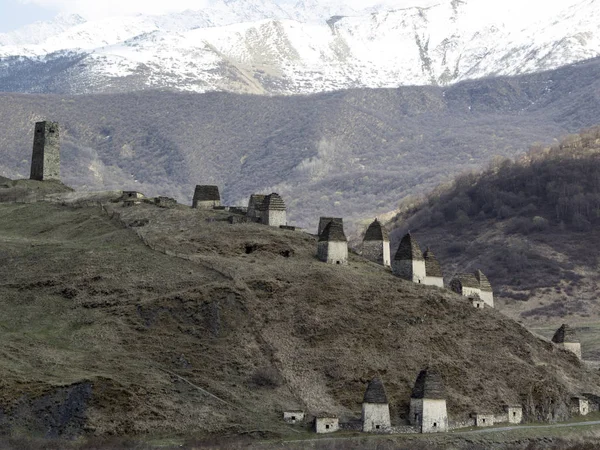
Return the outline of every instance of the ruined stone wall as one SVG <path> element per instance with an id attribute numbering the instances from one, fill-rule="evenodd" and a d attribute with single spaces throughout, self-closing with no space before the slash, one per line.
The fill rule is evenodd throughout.
<path id="1" fill-rule="evenodd" d="M 390 430 L 391 425 L 389 409 L 389 404 L 362 403 L 362 430 L 365 432 L 381 432 Z"/>
<path id="2" fill-rule="evenodd" d="M 390 266 L 390 245 L 389 241 L 363 241 L 363 247 L 362 254 L 365 258 L 369 260 L 385 266 Z"/>
<path id="3" fill-rule="evenodd" d="M 422 433 L 444 432 L 448 430 L 448 419 L 445 399 L 417 399 L 411 398 L 409 414 L 409 422 L 413 425 L 419 427 Z"/>
<path id="4" fill-rule="evenodd" d="M 444 281 L 443 277 L 426 276 L 424 281 L 423 284 L 427 285 L 440 287 L 443 288 L 444 286 Z"/>
<path id="5" fill-rule="evenodd" d="M 572 352 L 580 359 L 582 359 L 581 344 L 579 343 L 559 343 L 561 344 L 556 344 L 558 347 Z"/>
<path id="6" fill-rule="evenodd" d="M 30 177 L 31 179 L 40 181 L 47 180 L 60 180 L 60 147 L 59 124 L 55 122 L 37 122 L 35 126 L 32 159 Z"/>
<path id="7" fill-rule="evenodd" d="M 482 301 L 483 300 L 489 307 L 494 307 L 494 305 L 493 292 L 487 291 L 480 291 L 479 295 Z"/>
<path id="8" fill-rule="evenodd" d="M 277 227 L 287 224 L 286 214 L 286 210 L 267 210 L 263 212 L 263 218 L 262 223 L 266 225 Z"/>

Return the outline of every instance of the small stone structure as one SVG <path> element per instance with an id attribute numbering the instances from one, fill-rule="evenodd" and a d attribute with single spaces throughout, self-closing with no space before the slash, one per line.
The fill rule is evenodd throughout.
<path id="1" fill-rule="evenodd" d="M 341 223 L 336 221 L 330 221 L 319 236 L 317 251 L 317 256 L 320 261 L 330 264 L 345 265 L 348 263 L 348 244 Z"/>
<path id="2" fill-rule="evenodd" d="M 283 420 L 288 423 L 293 424 L 304 421 L 305 415 L 304 411 L 296 410 L 294 411 L 285 411 L 283 414 Z"/>
<path id="3" fill-rule="evenodd" d="M 571 413 L 577 415 L 587 415 L 589 412 L 589 402 L 587 398 L 579 396 L 571 397 Z"/>
<path id="4" fill-rule="evenodd" d="M 247 216 L 251 221 L 258 222 L 262 221 L 261 212 L 261 206 L 266 196 L 262 194 L 252 194 L 249 200 L 247 210 Z"/>
<path id="5" fill-rule="evenodd" d="M 479 283 L 480 291 L 479 297 L 490 307 L 494 307 L 494 303 L 493 292 L 492 287 L 488 279 L 485 275 L 481 270 L 477 270 L 474 274 Z"/>
<path id="6" fill-rule="evenodd" d="M 485 302 L 477 295 L 473 295 L 475 296 L 470 296 L 469 299 L 471 302 L 474 308 L 481 309 L 485 308 Z"/>
<path id="7" fill-rule="evenodd" d="M 261 218 L 261 223 L 269 226 L 278 227 L 282 225 L 287 225 L 286 212 L 286 207 L 282 198 L 277 193 L 273 193 L 266 196 L 260 206 Z"/>
<path id="8" fill-rule="evenodd" d="M 376 377 L 369 383 L 364 396 L 362 407 L 362 432 L 380 432 L 389 431 L 391 427 L 389 405 L 385 389 L 381 380 Z"/>
<path id="9" fill-rule="evenodd" d="M 488 306 L 493 307 L 494 305 L 493 294 L 491 286 L 486 276 L 478 269 L 475 273 L 462 273 L 455 276 L 450 283 L 450 289 L 459 294 L 468 297 L 478 297 Z"/>
<path id="10" fill-rule="evenodd" d="M 416 240 L 408 233 L 402 239 L 392 262 L 392 270 L 395 276 L 417 283 L 424 283 L 426 276 L 425 260 Z"/>
<path id="11" fill-rule="evenodd" d="M 567 324 L 563 324 L 555 333 L 551 341 L 556 344 L 560 348 L 571 351 L 580 359 L 582 359 L 581 345 L 578 339 L 574 330 Z"/>
<path id="12" fill-rule="evenodd" d="M 384 266 L 388 267 L 391 266 L 390 253 L 390 242 L 388 233 L 378 220 L 376 218 L 369 226 L 366 231 L 363 241 L 363 247 L 362 254 L 365 258 Z"/>
<path id="13" fill-rule="evenodd" d="M 314 428 L 315 432 L 319 434 L 326 433 L 331 433 L 335 432 L 339 430 L 339 419 L 335 415 L 327 414 L 321 414 L 316 416 L 314 420 Z"/>
<path id="14" fill-rule="evenodd" d="M 443 380 L 440 373 L 434 369 L 427 368 L 421 371 L 416 380 L 411 396 L 410 402 L 409 421 L 411 425 L 416 426 L 421 433 L 444 432 L 448 430 L 448 420 Z"/>
<path id="15" fill-rule="evenodd" d="M 35 124 L 33 148 L 30 175 L 30 179 L 39 181 L 50 180 L 56 180 L 60 181 L 60 131 L 58 122 L 42 121 Z"/>
<path id="16" fill-rule="evenodd" d="M 173 198 L 164 196 L 158 196 L 153 199 L 153 203 L 157 206 L 163 208 L 172 208 L 176 206 L 177 205 L 177 201 Z"/>
<path id="17" fill-rule="evenodd" d="M 523 419 L 523 410 L 521 405 L 505 405 L 505 412 L 507 416 L 507 420 L 506 421 L 512 424 L 520 424 Z"/>
<path id="18" fill-rule="evenodd" d="M 343 218 L 327 217 L 320 217 L 317 236 L 320 236 L 329 222 L 333 222 L 331 221 L 338 222 L 343 228 Z"/>
<path id="19" fill-rule="evenodd" d="M 211 209 L 215 207 L 221 206 L 220 195 L 218 186 L 210 185 L 197 185 L 195 189 L 192 206 L 192 208 L 203 209 Z"/>
<path id="20" fill-rule="evenodd" d="M 495 423 L 495 416 L 492 414 L 475 412 L 471 416 L 474 420 L 474 426 L 477 427 L 484 427 L 493 426 Z"/>
<path id="21" fill-rule="evenodd" d="M 435 286 L 443 288 L 444 284 L 443 274 L 439 263 L 433 252 L 428 248 L 423 254 L 425 262 L 425 267 L 426 275 L 425 279 L 424 284 L 429 285 Z"/>
<path id="22" fill-rule="evenodd" d="M 142 199 L 146 197 L 143 193 L 136 191 L 123 191 L 120 200 L 125 201 L 123 200 L 134 199 Z"/>

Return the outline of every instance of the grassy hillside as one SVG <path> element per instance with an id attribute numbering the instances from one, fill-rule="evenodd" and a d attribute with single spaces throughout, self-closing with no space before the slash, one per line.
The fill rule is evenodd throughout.
<path id="1" fill-rule="evenodd" d="M 447 278 L 457 271 L 469 270 L 479 266 L 487 274 L 503 304 L 503 310 L 532 323 L 546 320 L 556 325 L 562 321 L 589 322 L 600 314 L 596 298 L 599 285 L 597 252 L 600 241 L 600 126 L 569 136 L 553 146 L 534 145 L 527 155 L 515 161 L 499 161 L 483 172 L 464 174 L 451 185 L 439 188 L 422 201 L 408 207 L 394 219 L 396 239 L 409 228 L 422 243 L 432 246 L 444 265 Z M 589 354 L 597 356 L 600 349 L 595 345 Z"/>
<path id="2" fill-rule="evenodd" d="M 483 167 L 496 155 L 512 157 L 524 153 L 526 143 L 542 141 L 595 124 L 600 114 L 600 102 L 596 101 L 600 83 L 600 60 L 593 61 L 544 73 L 511 78 L 483 79 L 443 88 L 425 87 L 406 87 L 398 89 L 352 90 L 310 96 L 270 97 L 213 93 L 203 95 L 165 92 L 83 96 L 0 94 L 0 153 L 0 174 L 12 178 L 28 177 L 34 121 L 48 119 L 62 123 L 64 182 L 79 189 L 138 189 L 150 195 L 162 193 L 190 203 L 195 184 L 220 184 L 226 203 L 245 203 L 251 193 L 278 191 L 288 203 L 291 221 L 315 230 L 319 215 L 344 216 L 348 227 L 354 222 L 396 209 L 399 200 L 411 194 L 427 191 L 461 171 Z"/>
<path id="3" fill-rule="evenodd" d="M 281 423 L 281 410 L 300 407 L 311 413 L 330 411 L 348 419 L 360 417 L 360 403 L 368 380 L 378 372 L 386 383 L 394 423 L 400 423 L 407 413 L 411 387 L 420 369 L 433 363 L 441 370 L 448 388 L 448 405 L 452 419 L 459 419 L 475 408 L 499 412 L 503 402 L 523 403 L 528 419 L 567 418 L 569 396 L 574 393 L 600 393 L 600 375 L 586 369 L 572 354 L 554 348 L 496 310 L 475 310 L 466 300 L 447 291 L 401 281 L 382 268 L 351 254 L 349 267 L 328 266 L 315 260 L 316 238 L 312 235 L 251 224 L 229 225 L 224 212 L 204 212 L 181 206 L 169 210 L 145 204 L 127 208 L 106 199 L 103 206 L 87 206 L 75 193 L 57 193 L 54 202 L 0 203 L 0 303 L 0 338 L 3 342 L 0 369 L 2 383 L 0 427 L 7 433 L 64 437 L 85 433 L 99 435 L 193 435 L 247 433 L 263 436 L 287 436 L 295 433 Z M 60 186 L 28 182 L 53 192 L 64 190 Z M 7 195 L 22 185 L 8 183 L 1 191 Z"/>

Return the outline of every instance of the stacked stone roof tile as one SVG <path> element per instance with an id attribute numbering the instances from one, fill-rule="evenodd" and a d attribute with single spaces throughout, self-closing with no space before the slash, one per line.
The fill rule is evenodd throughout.
<path id="1" fill-rule="evenodd" d="M 446 398 L 443 380 L 441 374 L 435 369 L 426 368 L 419 373 L 413 389 L 411 397 L 417 399 L 444 399 Z"/>
<path id="2" fill-rule="evenodd" d="M 194 199 L 198 201 L 220 201 L 220 196 L 218 186 L 210 185 L 197 185 L 195 189 Z"/>
<path id="3" fill-rule="evenodd" d="M 263 201 L 261 207 L 262 210 L 276 210 L 285 211 L 286 207 L 284 202 L 280 195 L 276 193 L 273 193 L 266 196 Z"/>
<path id="4" fill-rule="evenodd" d="M 395 255 L 395 260 L 424 260 L 423 255 L 416 240 L 408 233 L 402 239 Z"/>
<path id="5" fill-rule="evenodd" d="M 363 401 L 364 403 L 381 404 L 388 404 L 388 401 L 384 386 L 380 378 L 374 378 L 369 384 L 365 392 Z"/>
<path id="6" fill-rule="evenodd" d="M 490 283 L 488 279 L 485 275 L 481 270 L 477 270 L 474 274 L 476 278 L 477 279 L 481 290 L 484 291 L 488 292 L 492 292 L 492 288 Z"/>
<path id="7" fill-rule="evenodd" d="M 424 252 L 423 256 L 425 260 L 426 274 L 427 276 L 438 277 L 443 277 L 441 267 L 437 259 L 432 251 L 429 248 Z"/>
<path id="8" fill-rule="evenodd" d="M 339 223 L 343 228 L 343 218 L 327 217 L 320 217 L 318 231 L 319 236 L 324 230 L 328 223 L 334 221 Z"/>
<path id="9" fill-rule="evenodd" d="M 459 280 L 463 288 L 467 287 L 470 288 L 480 288 L 480 283 L 479 281 L 474 274 L 468 273 L 462 273 L 458 275 L 454 278 Z"/>
<path id="10" fill-rule="evenodd" d="M 563 324 L 555 333 L 552 339 L 552 342 L 557 343 L 579 343 L 579 340 L 574 330 L 567 324 Z"/>
<path id="11" fill-rule="evenodd" d="M 342 224 L 336 221 L 330 221 L 327 225 L 319 237 L 319 242 L 328 241 L 333 242 L 331 241 L 345 242 L 347 241 L 346 237 L 344 233 Z"/>
<path id="12" fill-rule="evenodd" d="M 389 236 L 387 231 L 376 218 L 375 221 L 371 223 L 366 232 L 364 237 L 364 241 L 389 241 Z"/>

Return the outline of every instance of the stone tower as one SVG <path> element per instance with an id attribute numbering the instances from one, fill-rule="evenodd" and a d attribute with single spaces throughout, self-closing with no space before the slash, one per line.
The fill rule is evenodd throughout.
<path id="1" fill-rule="evenodd" d="M 192 208 L 203 209 L 211 209 L 220 206 L 220 195 L 218 186 L 210 185 L 197 185 L 195 189 L 193 200 Z"/>
<path id="2" fill-rule="evenodd" d="M 392 270 L 395 275 L 407 280 L 417 283 L 424 283 L 426 275 L 425 262 L 423 255 L 416 240 L 408 232 L 401 241 L 392 263 Z"/>
<path id="3" fill-rule="evenodd" d="M 273 193 L 266 196 L 261 205 L 261 212 L 262 218 L 261 222 L 266 225 L 277 227 L 287 224 L 286 213 L 286 207 L 282 198 L 277 193 Z"/>
<path id="4" fill-rule="evenodd" d="M 363 241 L 363 248 L 362 255 L 366 258 L 377 263 L 388 267 L 391 265 L 390 256 L 390 242 L 388 233 L 377 219 L 374 220 L 367 229 Z"/>
<path id="5" fill-rule="evenodd" d="M 343 218 L 325 217 L 320 217 L 317 236 L 320 236 L 324 230 L 328 223 L 333 221 L 338 222 L 343 228 Z"/>
<path id="6" fill-rule="evenodd" d="M 488 279 L 481 270 L 477 270 L 474 274 L 479 283 L 480 291 L 480 297 L 488 306 L 493 307 L 494 305 L 493 291 L 490 283 Z"/>
<path id="7" fill-rule="evenodd" d="M 440 373 L 433 369 L 426 368 L 420 372 L 416 380 L 411 396 L 410 404 L 409 421 L 412 425 L 417 427 L 421 433 L 444 432 L 448 430 L 448 420 L 444 387 L 443 380 Z"/>
<path id="8" fill-rule="evenodd" d="M 455 276 L 450 283 L 450 289 L 458 294 L 469 297 L 478 297 L 488 306 L 493 307 L 494 305 L 493 294 L 491 284 L 485 275 L 479 270 L 473 273 L 462 273 Z"/>
<path id="9" fill-rule="evenodd" d="M 382 381 L 378 378 L 374 378 L 369 384 L 365 393 L 362 406 L 362 432 L 376 432 L 389 430 L 391 426 L 389 406 L 386 394 Z"/>
<path id="10" fill-rule="evenodd" d="M 329 264 L 346 265 L 348 262 L 348 244 L 343 230 L 343 226 L 338 221 L 330 221 L 319 236 L 317 254 L 318 259 Z"/>
<path id="11" fill-rule="evenodd" d="M 437 286 L 443 288 L 444 286 L 443 274 L 439 263 L 437 259 L 431 250 L 427 248 L 423 255 L 425 262 L 426 276 L 424 284 L 429 285 Z"/>
<path id="12" fill-rule="evenodd" d="M 261 208 L 262 210 L 262 204 L 266 196 L 262 194 L 252 194 L 249 200 L 248 205 L 247 212 L 247 216 L 251 221 L 258 222 L 262 221 L 262 213 Z"/>
<path id="13" fill-rule="evenodd" d="M 45 180 L 60 180 L 60 147 L 59 124 L 56 122 L 43 121 L 35 124 L 33 148 L 30 178 L 34 180 L 44 181 Z"/>
<path id="14" fill-rule="evenodd" d="M 581 345 L 579 340 L 576 335 L 575 331 L 567 324 L 563 324 L 555 333 L 551 341 L 556 344 L 560 348 L 571 351 L 580 359 L 582 359 Z"/>

